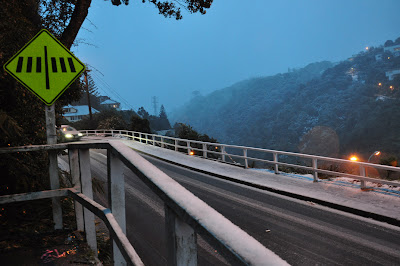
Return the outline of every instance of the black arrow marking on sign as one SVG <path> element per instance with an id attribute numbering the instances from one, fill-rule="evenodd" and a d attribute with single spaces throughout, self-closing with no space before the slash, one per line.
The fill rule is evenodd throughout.
<path id="1" fill-rule="evenodd" d="M 48 90 L 50 89 L 49 82 L 49 75 L 48 66 L 47 51 L 47 46 L 44 46 L 45 58 L 45 68 L 46 84 L 46 89 Z"/>
<path id="2" fill-rule="evenodd" d="M 69 57 L 68 60 L 70 66 L 71 72 L 76 72 L 76 71 L 73 61 L 71 57 Z"/>
<path id="3" fill-rule="evenodd" d="M 61 57 L 59 58 L 62 72 L 67 72 L 64 59 L 65 58 Z"/>
<path id="4" fill-rule="evenodd" d="M 32 71 L 32 64 L 33 58 L 32 57 L 28 57 L 27 68 L 26 72 L 29 73 Z"/>
<path id="5" fill-rule="evenodd" d="M 21 72 L 22 68 L 23 61 L 23 57 L 19 57 L 18 60 L 16 72 L 19 73 Z"/>
<path id="6" fill-rule="evenodd" d="M 51 57 L 52 71 L 53 73 L 57 73 L 57 69 L 56 58 L 55 57 Z"/>
<path id="7" fill-rule="evenodd" d="M 41 72 L 41 57 L 37 57 L 36 60 L 36 72 L 39 73 Z"/>
<path id="8" fill-rule="evenodd" d="M 45 66 L 46 89 L 50 89 L 49 78 L 49 64 L 50 62 L 51 64 L 51 69 L 52 73 L 57 73 L 58 71 L 56 59 L 55 57 L 51 57 L 49 62 L 48 57 L 47 50 L 47 46 L 44 46 L 45 58 L 44 57 L 45 65 Z M 33 57 L 27 57 L 27 61 L 26 70 L 27 73 L 31 73 L 34 64 L 33 63 Z M 18 59 L 16 70 L 17 73 L 21 73 L 23 65 L 24 57 L 20 56 Z M 61 72 L 65 73 L 67 72 L 67 68 L 65 60 L 65 58 L 61 57 L 59 57 L 60 64 L 61 68 Z M 41 57 L 36 57 L 36 73 L 41 73 L 42 62 Z M 76 69 L 73 60 L 73 58 L 69 57 L 67 59 L 69 67 L 71 71 L 72 72 L 76 72 Z"/>

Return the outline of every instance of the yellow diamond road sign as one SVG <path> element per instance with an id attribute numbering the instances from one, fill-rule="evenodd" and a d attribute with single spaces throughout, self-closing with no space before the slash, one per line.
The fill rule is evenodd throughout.
<path id="1" fill-rule="evenodd" d="M 72 83 L 85 69 L 84 64 L 77 59 L 68 49 L 49 32 L 43 29 L 4 65 L 4 69 L 48 105 L 52 105 Z"/>

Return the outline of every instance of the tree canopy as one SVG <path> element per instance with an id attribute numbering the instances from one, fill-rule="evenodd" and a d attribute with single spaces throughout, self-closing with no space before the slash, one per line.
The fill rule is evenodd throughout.
<path id="1" fill-rule="evenodd" d="M 9 1 L 1 0 L 0 5 L 0 62 L 2 66 L 43 28 L 47 29 L 69 49 L 73 44 L 80 29 L 88 14 L 92 0 L 27 0 L 21 1 L 13 0 Z M 0 74 L 0 132 L 3 136 L 0 140 L 0 147 L 4 147 L 37 144 L 44 144 L 46 139 L 45 126 L 45 106 L 35 95 L 28 91 L 3 70 Z M 36 185 L 47 186 L 43 180 L 48 180 L 46 170 L 47 158 L 46 152 L 34 155 L 24 154 L 15 154 L 1 159 L 0 168 L 2 175 L 0 182 L 0 188 L 7 187 L 8 191 L 1 190 L 0 194 L 5 193 L 27 192 L 26 188 L 33 190 L 40 188 Z M 181 7 L 191 13 L 205 14 L 207 9 L 211 6 L 213 0 L 178 0 L 172 1 L 142 0 L 142 2 L 154 5 L 162 16 L 182 19 Z M 62 119 L 62 107 L 81 98 L 83 87 L 78 79 L 55 103 L 57 124 Z M 129 0 L 110 0 L 112 5 L 128 4 Z M 109 124 L 115 125 L 120 122 L 108 119 Z"/>
<path id="2" fill-rule="evenodd" d="M 59 36 L 60 40 L 67 48 L 71 47 L 83 23 L 87 16 L 92 0 L 78 0 L 74 1 L 54 0 L 40 0 L 39 3 L 38 10 L 41 17 L 36 16 L 38 20 L 42 20 L 43 26 Z M 190 13 L 195 13 L 206 14 L 206 10 L 210 8 L 213 0 L 176 0 L 172 1 L 148 0 L 142 0 L 142 3 L 149 3 L 155 6 L 158 10 L 160 14 L 168 18 L 174 18 L 178 20 L 182 19 L 182 16 L 181 7 Z M 118 6 L 122 4 L 127 5 L 129 4 L 129 0 L 111 0 L 111 4 Z M 31 0 L 27 2 L 35 2 Z"/>

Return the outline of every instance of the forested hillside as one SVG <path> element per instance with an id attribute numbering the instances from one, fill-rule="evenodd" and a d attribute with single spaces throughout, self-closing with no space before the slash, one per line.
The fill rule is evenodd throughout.
<path id="1" fill-rule="evenodd" d="M 206 132 L 224 143 L 317 154 L 331 156 L 344 156 L 352 151 L 367 155 L 376 150 L 383 150 L 388 153 L 397 154 L 400 150 L 400 94 L 400 80 L 399 75 L 390 81 L 385 75 L 386 71 L 400 69 L 400 56 L 396 57 L 382 47 L 371 48 L 337 64 L 326 62 L 313 63 L 303 68 L 286 73 L 268 77 L 255 78 L 243 81 L 205 96 L 197 96 L 171 115 L 171 120 L 191 124 L 195 130 Z M 400 38 L 394 42 L 386 42 L 386 47 L 400 42 Z"/>

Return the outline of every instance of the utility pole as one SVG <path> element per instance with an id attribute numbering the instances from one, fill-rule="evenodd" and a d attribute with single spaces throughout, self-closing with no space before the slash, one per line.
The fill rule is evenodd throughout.
<path id="1" fill-rule="evenodd" d="M 87 98 L 88 100 L 89 116 L 90 120 L 92 120 L 92 112 L 91 107 L 90 96 L 88 84 L 87 72 L 89 72 L 92 70 L 88 70 L 87 67 L 84 72 L 84 76 L 86 85 Z"/>
<path id="2" fill-rule="evenodd" d="M 157 98 L 158 97 L 154 96 L 152 97 L 152 101 L 154 109 L 154 115 L 157 116 L 157 107 L 158 101 L 157 103 Z"/>

